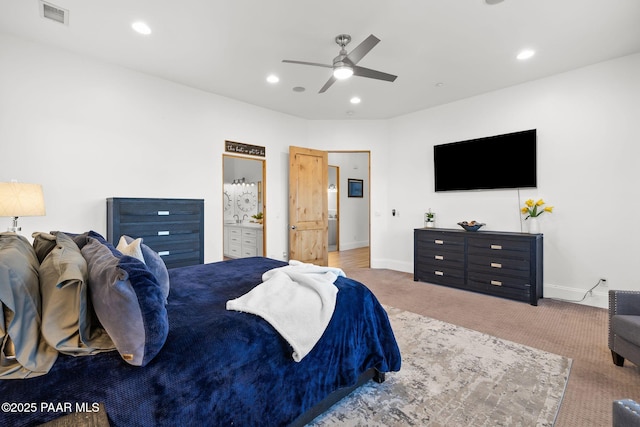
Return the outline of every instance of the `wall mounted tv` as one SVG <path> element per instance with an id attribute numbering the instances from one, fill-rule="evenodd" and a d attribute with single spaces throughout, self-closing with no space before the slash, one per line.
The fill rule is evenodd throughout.
<path id="1" fill-rule="evenodd" d="M 463 141 L 444 144 L 434 146 L 434 162 L 435 192 L 449 191 L 518 188 L 531 188 L 537 186 L 536 129 L 523 131 Z"/>

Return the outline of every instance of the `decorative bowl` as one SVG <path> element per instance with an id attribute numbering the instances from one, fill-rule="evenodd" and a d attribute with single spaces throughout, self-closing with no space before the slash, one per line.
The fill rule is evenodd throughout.
<path id="1" fill-rule="evenodd" d="M 459 225 L 467 231 L 476 231 L 486 224 L 473 221 L 470 222 L 464 221 L 458 223 L 458 226 Z"/>

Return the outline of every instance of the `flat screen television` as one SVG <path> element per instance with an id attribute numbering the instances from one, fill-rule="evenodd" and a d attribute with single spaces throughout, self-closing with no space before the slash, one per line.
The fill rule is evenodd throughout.
<path id="1" fill-rule="evenodd" d="M 536 148 L 537 140 L 536 129 L 523 131 L 463 141 L 444 144 L 434 146 L 434 166 L 435 192 L 450 191 L 519 188 L 531 188 L 537 186 L 537 152 Z"/>

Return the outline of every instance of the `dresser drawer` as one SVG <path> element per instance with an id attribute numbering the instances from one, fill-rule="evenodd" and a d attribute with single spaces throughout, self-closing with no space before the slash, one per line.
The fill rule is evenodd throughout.
<path id="1" fill-rule="evenodd" d="M 468 276 L 469 282 L 474 282 L 488 288 L 510 288 L 524 290 L 528 290 L 530 286 L 528 278 L 515 277 L 488 273 L 469 271 Z"/>
<path id="2" fill-rule="evenodd" d="M 437 255 L 445 256 L 450 259 L 456 258 L 460 260 L 464 260 L 464 248 L 463 244 L 458 245 L 450 243 L 441 245 L 433 242 L 415 241 L 416 251 L 419 255 L 427 258 L 431 258 Z"/>
<path id="3" fill-rule="evenodd" d="M 465 281 L 463 269 L 459 267 L 439 266 L 421 265 L 415 267 L 414 274 L 414 279 L 425 282 L 457 287 L 464 287 Z"/>
<path id="4" fill-rule="evenodd" d="M 119 231 L 121 235 L 128 235 L 135 238 L 140 237 L 144 238 L 146 243 L 148 238 L 164 237 L 167 238 L 191 236 L 195 239 L 199 239 L 200 230 L 198 222 L 178 223 L 172 223 L 160 222 L 158 223 L 135 224 L 131 223 L 121 223 Z"/>
<path id="5" fill-rule="evenodd" d="M 531 287 L 527 280 L 517 278 L 494 276 L 487 274 L 469 272 L 467 284 L 470 290 L 475 290 L 490 293 L 494 295 L 525 301 L 529 301 L 531 296 Z"/>
<path id="6" fill-rule="evenodd" d="M 523 240 L 515 240 L 500 238 L 493 238 L 493 239 L 473 237 L 469 237 L 468 242 L 468 254 L 479 254 L 483 255 L 490 254 L 502 257 L 508 257 L 528 259 L 530 256 L 530 242 Z"/>
<path id="7" fill-rule="evenodd" d="M 420 264 L 426 266 L 430 268 L 456 268 L 460 269 L 464 268 L 464 254 L 459 253 L 441 252 L 443 253 L 427 254 L 419 254 Z"/>
<path id="8" fill-rule="evenodd" d="M 165 251 L 158 251 L 158 253 L 164 262 L 167 268 L 173 268 L 186 266 L 190 265 L 199 264 L 199 260 L 201 259 L 202 255 L 200 251 L 178 250 L 169 250 Z"/>
<path id="9" fill-rule="evenodd" d="M 462 252 L 464 249 L 464 237 L 453 234 L 449 234 L 436 232 L 421 232 L 417 231 L 415 235 L 415 245 L 421 250 L 425 250 L 438 252 L 439 251 Z"/>
<path id="10" fill-rule="evenodd" d="M 528 277 L 530 272 L 530 261 L 525 259 L 517 259 L 493 257 L 489 257 L 469 254 L 467 261 L 467 267 L 469 271 L 484 272 L 490 272 L 491 274 L 508 275 L 522 277 Z"/>
<path id="11" fill-rule="evenodd" d="M 200 206 L 198 202 L 188 200 L 148 199 L 144 200 L 139 199 L 117 203 L 115 207 L 120 218 L 120 222 L 155 222 L 159 220 L 168 220 L 170 217 L 172 221 L 198 220 L 200 216 Z"/>

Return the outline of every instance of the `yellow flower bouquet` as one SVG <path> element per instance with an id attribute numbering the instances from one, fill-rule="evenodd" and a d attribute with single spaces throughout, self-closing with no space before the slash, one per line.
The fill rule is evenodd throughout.
<path id="1" fill-rule="evenodd" d="M 553 206 L 544 206 L 545 204 L 544 200 L 540 199 L 536 202 L 532 199 L 528 199 L 525 204 L 521 209 L 521 213 L 526 215 L 525 220 L 531 217 L 535 218 L 541 215 L 542 213 L 546 212 L 553 213 Z"/>

